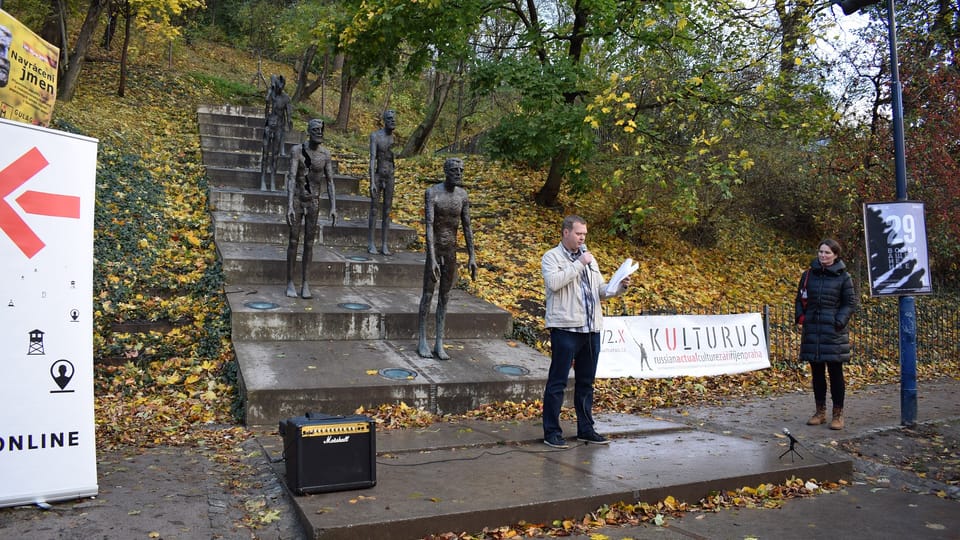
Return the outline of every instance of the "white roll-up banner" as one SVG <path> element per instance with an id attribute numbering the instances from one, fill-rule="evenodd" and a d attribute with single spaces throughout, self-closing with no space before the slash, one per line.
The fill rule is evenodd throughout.
<path id="1" fill-rule="evenodd" d="M 0 391 L 0 506 L 42 503 L 98 494 L 96 459 L 93 380 L 93 238 L 97 140 L 30 125 L 0 120 L 0 241 Z"/>

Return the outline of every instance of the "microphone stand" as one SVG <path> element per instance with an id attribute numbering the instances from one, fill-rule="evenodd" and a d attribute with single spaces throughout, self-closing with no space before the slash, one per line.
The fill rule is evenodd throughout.
<path id="1" fill-rule="evenodd" d="M 789 441 L 789 448 L 784 452 L 780 455 L 778 459 L 782 459 L 786 454 L 791 454 L 791 462 L 795 461 L 794 460 L 794 454 L 802 460 L 804 459 L 802 455 L 795 449 L 797 445 L 803 446 L 787 429 L 784 429 L 784 434 L 788 437 Z"/>

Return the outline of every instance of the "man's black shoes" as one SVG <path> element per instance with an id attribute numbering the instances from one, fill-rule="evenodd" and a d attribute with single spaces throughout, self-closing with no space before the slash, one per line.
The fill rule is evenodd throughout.
<path id="1" fill-rule="evenodd" d="M 559 435 L 553 435 L 548 437 L 545 437 L 543 441 L 545 445 L 552 447 L 552 448 L 565 449 L 569 448 L 569 445 L 563 437 Z"/>
<path id="2" fill-rule="evenodd" d="M 577 436 L 577 440 L 583 442 L 590 444 L 604 445 L 609 444 L 609 440 L 595 432 L 590 432 L 592 433 Z"/>

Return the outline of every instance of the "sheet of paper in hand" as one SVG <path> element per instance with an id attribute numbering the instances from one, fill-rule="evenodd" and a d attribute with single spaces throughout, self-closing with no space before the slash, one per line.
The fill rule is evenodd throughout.
<path id="1" fill-rule="evenodd" d="M 607 285 L 606 291 L 608 295 L 616 294 L 623 279 L 629 276 L 637 270 L 640 264 L 634 262 L 631 258 L 627 258 L 616 271 Z"/>

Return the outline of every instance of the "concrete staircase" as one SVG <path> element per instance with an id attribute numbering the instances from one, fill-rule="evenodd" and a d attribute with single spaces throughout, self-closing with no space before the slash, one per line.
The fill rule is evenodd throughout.
<path id="1" fill-rule="evenodd" d="M 226 276 L 225 288 L 232 313 L 232 338 L 238 360 L 246 424 L 276 426 L 280 420 L 312 411 L 346 415 L 360 408 L 401 401 L 439 413 L 461 412 L 492 401 L 539 399 L 550 361 L 536 350 L 505 341 L 512 328 L 509 312 L 455 289 L 448 305 L 445 340 L 451 360 L 423 359 L 415 352 L 424 261 L 422 252 L 408 249 L 418 238 L 417 230 L 394 223 L 390 233 L 391 257 L 366 253 L 368 197 L 360 195 L 359 178 L 335 173 L 337 205 L 340 218 L 335 227 L 325 218 L 330 204 L 322 195 L 320 229 L 309 274 L 313 299 L 285 297 L 286 196 L 283 178 L 290 161 L 281 158 L 276 192 L 260 191 L 260 161 L 263 109 L 229 106 L 210 106 L 197 110 L 216 244 Z M 287 136 L 287 148 L 301 140 L 302 132 Z M 398 166 L 397 182 L 404 182 L 402 161 Z M 432 344 L 433 317 L 431 313 L 427 332 Z"/>

